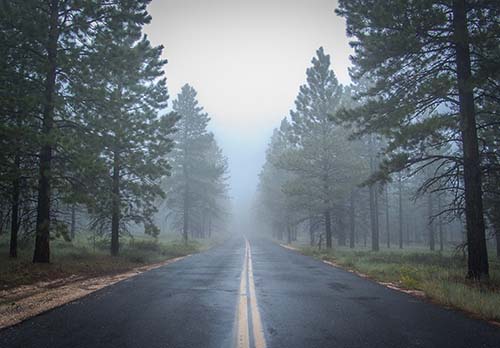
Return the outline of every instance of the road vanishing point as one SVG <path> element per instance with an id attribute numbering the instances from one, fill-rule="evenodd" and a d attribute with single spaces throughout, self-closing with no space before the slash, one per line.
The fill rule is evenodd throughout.
<path id="1" fill-rule="evenodd" d="M 172 348 L 366 348 L 383 347 L 500 348 L 500 328 L 486 322 L 474 319 L 458 311 L 443 308 L 389 288 L 264 240 L 234 237 L 221 245 L 166 266 L 150 271 L 95 292 L 90 295 L 0 331 L 0 347 L 41 348 L 117 347 Z"/>

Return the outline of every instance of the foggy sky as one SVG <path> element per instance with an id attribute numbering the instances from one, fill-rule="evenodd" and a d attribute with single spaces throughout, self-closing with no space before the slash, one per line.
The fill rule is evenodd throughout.
<path id="1" fill-rule="evenodd" d="M 264 161 L 266 147 L 272 131 L 288 113 L 298 92 L 299 86 L 305 82 L 305 71 L 317 49 L 322 45 L 331 56 L 333 69 L 341 83 L 349 83 L 348 70 L 350 49 L 345 33 L 345 22 L 334 14 L 336 1 L 324 0 L 153 0 L 149 8 L 153 21 L 145 30 L 154 45 L 165 45 L 164 58 L 168 59 L 166 74 L 172 101 L 184 83 L 190 83 L 198 92 L 199 101 L 212 118 L 211 128 L 229 160 L 231 176 L 231 194 L 240 210 L 253 197 L 258 178 L 258 173 Z"/>

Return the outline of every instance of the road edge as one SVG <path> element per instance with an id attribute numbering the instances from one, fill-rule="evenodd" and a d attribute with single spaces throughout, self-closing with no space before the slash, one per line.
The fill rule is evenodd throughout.
<path id="1" fill-rule="evenodd" d="M 297 253 L 303 256 L 312 258 L 332 267 L 337 268 L 346 272 L 351 273 L 361 278 L 369 280 L 374 282 L 389 289 L 403 293 L 440 307 L 453 310 L 464 314 L 470 318 L 488 323 L 500 329 L 500 322 L 492 320 L 485 319 L 472 312 L 467 311 L 457 307 L 446 305 L 436 301 L 427 295 L 424 291 L 405 289 L 400 287 L 393 283 L 387 282 L 382 282 L 376 279 L 371 276 L 350 268 L 346 267 L 334 262 L 313 257 L 302 253 L 301 250 L 290 245 L 284 244 L 277 242 L 278 245 L 283 248 Z"/>
<path id="2" fill-rule="evenodd" d="M 55 287 L 39 288 L 40 291 L 15 301 L 10 304 L 0 305 L 0 331 L 19 324 L 27 320 L 80 299 L 100 290 L 149 271 L 177 262 L 192 255 L 191 254 L 169 259 L 148 265 L 136 267 L 124 272 L 112 275 L 106 275 L 83 279 L 74 279 Z M 17 291 L 14 288 L 12 292 Z"/>

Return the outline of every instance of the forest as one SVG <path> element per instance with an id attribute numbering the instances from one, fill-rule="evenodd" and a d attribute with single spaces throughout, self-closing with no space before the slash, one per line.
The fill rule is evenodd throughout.
<path id="1" fill-rule="evenodd" d="M 334 240 L 338 246 L 369 246 L 372 251 L 379 251 L 381 246 L 400 248 L 416 245 L 427 245 L 431 251 L 454 247 L 468 255 L 467 277 L 478 280 L 489 277 L 487 243 L 495 244 L 496 254 L 500 258 L 499 172 L 498 69 L 497 62 L 498 24 L 495 20 L 496 6 L 480 3 L 466 15 L 466 8 L 455 3 L 451 6 L 429 6 L 430 2 L 395 9 L 393 14 L 398 20 L 389 28 L 383 10 L 378 14 L 375 3 L 340 1 L 337 13 L 347 19 L 347 33 L 355 39 L 350 43 L 354 48 L 352 75 L 356 83 L 346 86 L 339 84 L 332 69 L 330 56 L 320 47 L 306 72 L 306 83 L 300 87 L 294 107 L 273 134 L 267 150 L 266 161 L 260 175 L 256 211 L 264 220 L 273 237 L 292 243 L 301 234 L 306 235 L 311 246 L 332 248 Z M 408 16 L 408 10 L 419 14 L 415 18 Z"/>
<path id="2" fill-rule="evenodd" d="M 285 82 L 271 78 L 253 83 L 250 77 L 259 70 L 278 70 L 273 54 L 287 67 L 285 16 L 291 16 L 311 25 L 295 0 L 288 3 L 214 0 L 214 11 L 204 11 L 195 21 L 207 20 L 200 28 L 211 35 L 208 41 L 187 26 L 175 28 L 181 46 L 160 45 L 147 34 L 156 18 L 169 18 L 148 0 L 0 0 L 0 342 L 21 342 L 17 346 L 35 346 L 36 336 L 27 331 L 52 325 L 49 319 L 73 311 L 90 314 L 69 324 L 94 328 L 86 347 L 109 341 L 120 347 L 134 341 L 133 330 L 114 335 L 115 323 L 98 324 L 107 316 L 98 310 L 115 311 L 117 322 L 136 323 L 137 346 L 200 346 L 199 341 L 215 347 L 309 347 L 311 341 L 324 348 L 339 337 L 330 323 L 350 322 L 345 347 L 363 347 L 386 331 L 395 334 L 380 340 L 383 347 L 415 347 L 440 341 L 421 341 L 420 331 L 436 337 L 436 328 L 424 325 L 441 322 L 455 329 L 454 339 L 489 348 L 499 333 L 476 318 L 500 323 L 500 5 L 486 0 L 407 1 L 339 0 L 327 4 L 343 29 L 327 34 L 335 40 L 345 38 L 350 50 L 347 78 L 341 79 L 341 52 L 295 31 L 291 42 L 307 39 L 315 45 L 300 73 L 294 97 L 275 121 L 265 107 L 270 102 L 282 103 L 279 88 L 285 89 Z M 251 104 L 261 111 L 248 110 L 263 121 L 258 136 L 272 134 L 262 144 L 261 158 L 244 155 L 245 133 L 251 134 L 250 119 L 240 119 L 233 106 L 243 109 Z M 364 345 L 347 341 L 361 336 L 351 331 L 368 311 L 381 318 L 373 333 L 367 329 Z M 177 21 L 207 5 L 156 0 L 175 14 Z M 251 36 L 264 32 L 267 15 L 284 41 L 271 40 L 257 47 Z M 202 60 L 214 65 L 214 71 L 206 72 L 191 57 L 190 44 Z M 83 299 L 69 309 L 37 315 L 76 299 Z M 185 59 L 172 64 L 164 57 L 176 56 L 178 48 L 186 49 Z M 182 329 L 164 314 L 174 312 L 187 324 Z M 54 338 L 62 348 L 70 344 L 63 329 Z M 169 66 L 195 72 L 178 84 L 180 73 Z M 461 340 L 464 328 L 476 325 L 471 337 Z M 251 190 L 253 197 L 243 197 L 235 186 Z M 316 2 L 309 15 L 319 16 L 320 1 Z M 238 81 L 232 95 L 223 85 Z M 106 287 L 109 291 L 94 297 L 86 295 Z M 253 86 L 256 95 L 244 93 L 244 85 Z M 257 98 L 261 89 L 269 92 L 266 101 Z M 231 12 L 244 29 L 227 20 Z M 216 35 L 217 20 L 228 27 Z M 42 321 L 42 326 L 23 324 L 24 320 Z M 255 166 L 255 185 L 247 181 Z M 258 12 L 247 12 L 244 6 L 255 6 Z M 241 64 L 228 58 L 236 52 Z M 164 341 L 147 341 L 170 334 Z M 408 337 L 398 335 L 414 327 Z M 202 50 L 219 46 L 217 53 Z M 217 103 L 208 97 L 218 93 Z M 458 310 L 447 312 L 441 306 Z"/>
<path id="3" fill-rule="evenodd" d="M 1 90 L 0 233 L 4 242 L 8 237 L 8 252 L 11 258 L 17 258 L 19 248 L 26 249 L 33 247 L 32 261 L 38 264 L 51 262 L 51 242 L 89 239 L 94 248 L 108 248 L 110 255 L 118 255 L 123 244 L 136 234 L 144 234 L 157 238 L 162 228 L 177 231 L 186 243 L 192 238 L 209 237 L 214 229 L 220 229 L 226 219 L 228 210 L 227 181 L 228 172 L 227 161 L 211 132 L 207 128 L 210 118 L 198 103 L 196 90 L 187 83 L 170 105 L 164 70 L 167 61 L 161 58 L 163 46 L 152 46 L 142 28 L 152 20 L 146 8 L 149 1 L 96 1 L 72 2 L 56 1 L 16 1 L 2 2 L 1 24 Z"/>

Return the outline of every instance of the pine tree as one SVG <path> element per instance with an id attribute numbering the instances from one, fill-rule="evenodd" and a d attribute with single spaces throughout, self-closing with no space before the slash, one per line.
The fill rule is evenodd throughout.
<path id="1" fill-rule="evenodd" d="M 332 180 L 336 170 L 339 170 L 339 165 L 335 163 L 338 152 L 336 141 L 340 134 L 337 128 L 330 120 L 330 115 L 334 113 L 340 102 L 342 94 L 342 89 L 330 67 L 330 58 L 321 47 L 317 51 L 317 56 L 312 59 L 312 67 L 307 69 L 307 84 L 300 87 L 300 91 L 295 103 L 296 111 L 290 111 L 293 141 L 299 150 L 292 150 L 288 159 L 282 162 L 284 169 L 306 170 L 309 182 L 308 186 L 316 188 L 314 194 L 320 202 L 324 220 L 326 244 L 328 248 L 332 248 L 332 237 L 331 220 L 332 198 L 333 193 Z"/>
<path id="2" fill-rule="evenodd" d="M 218 147 L 212 133 L 208 132 L 207 127 L 210 120 L 208 115 L 199 104 L 196 90 L 186 83 L 182 88 L 177 98 L 173 103 L 173 109 L 180 118 L 176 126 L 177 130 L 174 136 L 175 146 L 170 158 L 172 163 L 172 176 L 165 181 L 167 196 L 166 205 L 173 220 L 173 226 L 180 229 L 185 243 L 190 237 L 204 237 L 207 225 L 212 225 L 214 218 L 221 218 L 227 187 L 225 182 L 227 173 L 227 161 Z"/>
<path id="3" fill-rule="evenodd" d="M 55 199 L 54 192 L 57 188 L 59 179 L 64 179 L 64 174 L 59 172 L 59 152 L 64 152 L 65 138 L 63 130 L 70 122 L 71 114 L 66 103 L 67 93 L 75 78 L 82 69 L 79 60 L 88 54 L 91 43 L 96 33 L 95 28 L 105 23 L 115 12 L 116 4 L 103 1 L 72 1 L 52 0 L 48 1 L 32 0 L 14 0 L 2 4 L 2 16 L 7 19 L 10 33 L 14 35 L 14 39 L 7 42 L 16 44 L 11 47 L 14 56 L 21 57 L 27 64 L 24 72 L 26 80 L 38 85 L 37 89 L 27 89 L 25 97 L 29 102 L 36 104 L 36 112 L 31 115 L 26 125 L 30 129 L 33 141 L 38 148 L 38 169 L 36 235 L 33 262 L 50 262 L 50 223 L 54 214 L 51 210 L 51 205 Z M 20 102 L 16 106 L 20 106 L 24 103 Z"/>
<path id="4" fill-rule="evenodd" d="M 213 137 L 212 140 L 206 150 L 204 159 L 200 166 L 201 172 L 204 178 L 200 183 L 199 196 L 199 207 L 198 211 L 201 213 L 200 220 L 200 237 L 211 237 L 214 226 L 218 222 L 224 222 L 226 215 L 228 197 L 227 195 L 228 187 L 227 181 L 228 177 L 228 164 L 227 159 L 223 154 L 222 150 L 217 144 Z"/>
<path id="5" fill-rule="evenodd" d="M 160 186 L 160 180 L 169 173 L 170 168 L 166 160 L 167 153 L 171 150 L 173 143 L 170 138 L 177 117 L 171 114 L 159 117 L 160 112 L 167 107 L 168 94 L 163 69 L 166 62 L 161 59 L 162 46 L 152 47 L 146 36 L 142 34 L 142 26 L 149 22 L 150 18 L 146 10 L 147 1 L 123 2 L 114 9 L 118 13 L 101 28 L 95 39 L 93 51 L 85 60 L 87 68 L 83 77 L 75 90 L 75 95 L 83 91 L 85 95 L 94 96 L 94 103 L 86 103 L 82 111 L 80 123 L 84 125 L 94 146 L 92 150 L 97 156 L 93 168 L 97 173 L 88 172 L 86 176 L 99 178 L 94 182 L 93 203 L 94 227 L 103 230 L 111 228 L 111 255 L 119 254 L 119 235 L 125 232 L 129 223 L 142 224 L 146 233 L 155 236 L 160 232 L 152 220 L 157 208 L 154 205 L 156 199 L 165 195 Z"/>
<path id="6" fill-rule="evenodd" d="M 262 216 L 266 218 L 280 238 L 285 230 L 289 241 L 294 239 L 298 227 L 307 220 L 311 244 L 315 243 L 315 232 L 320 222 L 325 234 L 320 236 L 320 244 L 324 236 L 328 248 L 332 248 L 332 238 L 336 237 L 340 245 L 345 245 L 347 238 L 345 231 L 346 221 L 344 217 L 346 211 L 351 210 L 351 225 L 353 229 L 354 205 L 345 203 L 357 184 L 362 183 L 357 174 L 363 173 L 363 159 L 360 150 L 360 142 L 349 142 L 348 137 L 349 131 L 336 122 L 334 115 L 341 106 L 349 107 L 353 102 L 350 97 L 350 90 L 339 85 L 330 66 L 330 58 L 321 47 L 312 61 L 312 66 L 307 71 L 307 83 L 300 87 L 300 91 L 295 103 L 295 110 L 290 111 L 290 121 L 284 118 L 280 127 L 273 135 L 264 166 L 260 177 L 258 206 Z M 354 240 L 352 228 L 350 238 Z"/>
<path id="7" fill-rule="evenodd" d="M 468 255 L 468 277 L 477 280 L 488 279 L 488 268 L 483 211 L 480 162 L 477 129 L 477 104 L 474 99 L 474 93 L 487 97 L 490 72 L 486 68 L 491 65 L 491 57 L 495 55 L 497 36 L 484 33 L 483 28 L 491 29 L 491 33 L 498 33 L 498 23 L 491 19 L 498 17 L 498 7 L 489 2 L 458 0 L 443 3 L 431 0 L 406 2 L 397 0 L 390 1 L 382 6 L 377 1 L 360 1 L 340 0 L 337 13 L 347 19 L 347 33 L 356 39 L 351 43 L 355 49 L 353 77 L 357 79 L 367 78 L 373 82 L 365 96 L 367 101 L 363 107 L 351 113 L 361 131 L 366 133 L 375 132 L 384 135 L 389 141 L 388 152 L 389 158 L 383 171 L 394 172 L 410 165 L 441 162 L 450 167 L 464 167 L 457 172 L 463 172 L 464 192 Z M 462 149 L 462 153 L 440 155 L 439 150 L 443 145 L 452 143 Z"/>
<path id="8" fill-rule="evenodd" d="M 258 199 L 256 207 L 260 217 L 265 221 L 275 237 L 281 240 L 286 233 L 288 243 L 296 239 L 297 231 L 307 225 L 311 245 L 321 245 L 325 239 L 327 248 L 331 248 L 334 236 L 340 245 L 345 245 L 348 237 L 345 231 L 347 221 L 344 216 L 350 211 L 349 223 L 351 227 L 349 237 L 352 247 L 355 240 L 355 222 L 356 214 L 354 194 L 358 186 L 367 178 L 368 162 L 367 150 L 362 141 L 347 139 L 352 131 L 339 124 L 335 113 L 342 107 L 351 108 L 356 103 L 351 97 L 351 90 L 339 85 L 330 66 L 330 57 L 320 48 L 312 61 L 312 67 L 307 70 L 307 84 L 300 87 L 300 91 L 295 103 L 295 110 L 290 111 L 290 121 L 284 118 L 279 128 L 273 134 L 267 152 L 266 161 L 259 177 Z M 324 230 L 317 241 L 316 232 L 320 224 Z M 358 200 L 362 200 L 362 194 L 358 194 Z"/>
<path id="9" fill-rule="evenodd" d="M 2 83 L 0 90 L 0 98 L 2 102 L 0 108 L 0 136 L 1 140 L 0 153 L 0 197 L 8 208 L 4 210 L 10 211 L 10 216 L 2 214 L 5 220 L 8 216 L 10 220 L 10 249 L 9 253 L 11 257 L 17 257 L 17 240 L 23 224 L 27 227 L 27 221 L 21 217 L 30 216 L 31 201 L 35 199 L 31 188 L 34 186 L 35 156 L 37 141 L 38 116 L 40 111 L 39 105 L 43 97 L 40 91 L 40 81 L 36 76 L 41 70 L 40 63 L 36 58 L 26 53 L 35 49 L 33 41 L 25 40 L 27 34 L 37 36 L 24 12 L 33 3 L 27 2 L 22 3 L 14 1 L 4 4 L 0 10 L 0 40 L 2 44 L 0 48 L 0 79 Z"/>
<path id="10" fill-rule="evenodd" d="M 289 228 L 288 227 L 293 221 L 294 216 L 300 220 L 305 213 L 311 215 L 307 209 L 305 210 L 294 204 L 287 187 L 293 186 L 289 184 L 294 176 L 291 172 L 281 168 L 277 165 L 286 151 L 291 147 L 290 136 L 291 126 L 287 119 L 283 119 L 279 129 L 274 130 L 270 143 L 266 152 L 266 161 L 259 175 L 258 194 L 256 209 L 260 220 L 263 220 L 270 229 L 273 236 L 279 240 L 283 240 L 285 233 L 288 235 Z M 303 191 L 299 188 L 295 187 L 294 196 L 301 196 L 297 191 Z"/>

